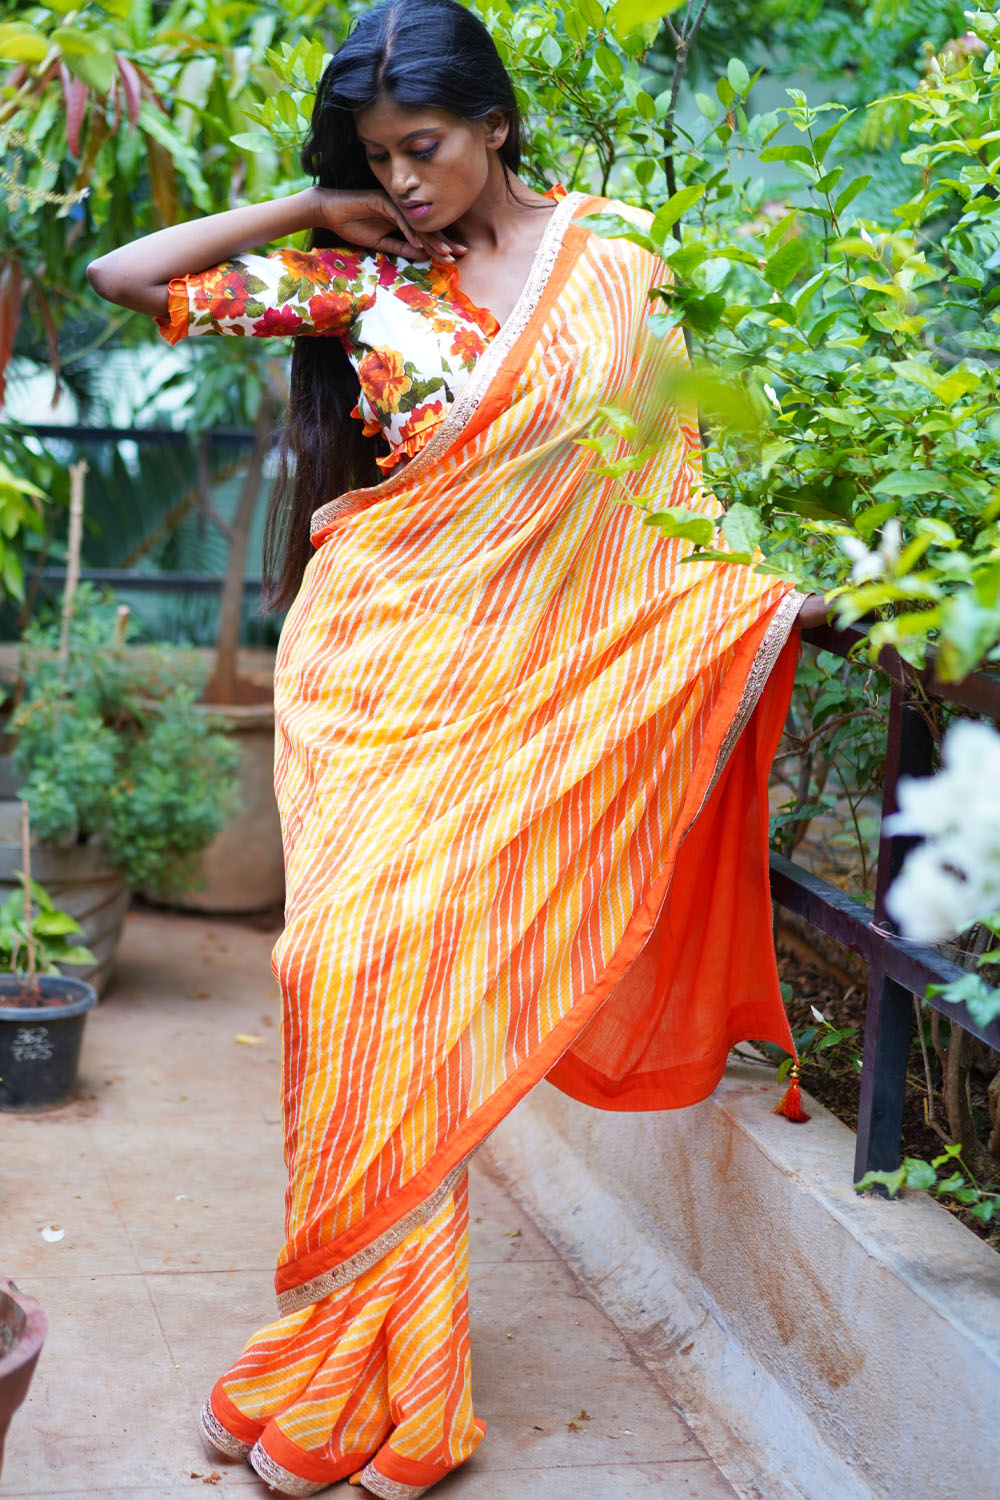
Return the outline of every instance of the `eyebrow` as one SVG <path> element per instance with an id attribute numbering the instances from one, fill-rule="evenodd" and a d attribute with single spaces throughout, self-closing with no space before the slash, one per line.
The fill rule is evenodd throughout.
<path id="1" fill-rule="evenodd" d="M 398 140 L 397 144 L 401 145 L 419 136 L 423 136 L 432 133 L 441 127 L 437 126 L 427 126 L 410 132 Z M 358 139 L 362 144 L 379 146 L 381 143 L 365 137 L 358 132 Z"/>

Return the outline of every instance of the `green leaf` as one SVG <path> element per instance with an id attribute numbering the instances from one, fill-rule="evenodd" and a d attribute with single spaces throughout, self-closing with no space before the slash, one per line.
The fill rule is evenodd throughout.
<path id="1" fill-rule="evenodd" d="M 780 292 L 786 288 L 806 263 L 808 259 L 808 250 L 800 239 L 791 239 L 781 244 L 765 265 L 763 273 L 765 280 Z"/>
<path id="2" fill-rule="evenodd" d="M 869 174 L 854 179 L 842 190 L 835 203 L 834 207 L 835 213 L 839 217 L 849 205 L 869 184 L 873 177 Z"/>
<path id="3" fill-rule="evenodd" d="M 686 211 L 703 196 L 705 189 L 704 184 L 691 184 L 676 191 L 657 212 L 650 227 L 650 233 L 662 241 L 667 232 Z"/>
<path id="4" fill-rule="evenodd" d="M 47 913 L 43 912 L 37 916 L 33 925 L 39 935 L 47 937 L 65 935 L 72 933 L 78 933 L 82 930 L 78 922 L 66 912 L 55 911 Z"/>
<path id="5" fill-rule="evenodd" d="M 588 38 L 588 26 L 582 15 L 569 6 L 564 12 L 564 26 L 567 36 L 576 44 L 581 47 L 586 45 Z"/>
<path id="6" fill-rule="evenodd" d="M 750 88 L 750 74 L 742 61 L 736 58 L 730 58 L 727 67 L 727 77 L 736 95 L 745 98 Z"/>
<path id="7" fill-rule="evenodd" d="M 939 997 L 952 1004 L 964 1003 L 972 1019 L 977 1025 L 985 1027 L 1000 1016 L 1000 990 L 993 989 L 977 974 L 970 973 L 945 985 L 928 987 L 927 995 Z"/>
<path id="8" fill-rule="evenodd" d="M 623 70 L 621 61 L 618 55 L 609 48 L 603 44 L 598 46 L 595 52 L 595 61 L 598 68 L 605 77 L 613 84 L 617 85 L 621 82 Z"/>
<path id="9" fill-rule="evenodd" d="M 0 25 L 0 58 L 16 62 L 39 62 L 45 59 L 49 52 L 49 42 L 43 34 L 32 27 L 12 23 Z"/>
<path id="10" fill-rule="evenodd" d="M 878 1186 L 884 1187 L 890 1197 L 895 1197 L 904 1183 L 906 1176 L 905 1168 L 901 1167 L 895 1171 L 891 1172 L 881 1171 L 870 1171 L 854 1184 L 857 1193 L 869 1191 Z"/>
<path id="11" fill-rule="evenodd" d="M 140 104 L 139 119 L 141 128 L 168 151 L 177 169 L 189 187 L 195 204 L 207 212 L 212 209 L 212 198 L 207 184 L 202 174 L 198 155 L 160 111 L 144 99 Z"/>
<path id="12" fill-rule="evenodd" d="M 759 542 L 763 533 L 763 526 L 759 513 L 739 501 L 730 505 L 721 523 L 721 531 L 734 552 L 742 554 L 752 554 Z"/>
<path id="13" fill-rule="evenodd" d="M 819 136 L 814 139 L 813 148 L 817 161 L 822 162 L 830 146 L 845 123 L 851 112 L 846 110 L 841 116 Z"/>
<path id="14" fill-rule="evenodd" d="M 813 164 L 813 153 L 809 148 L 800 144 L 790 144 L 765 148 L 759 154 L 759 159 L 763 162 L 780 161 Z"/>
<path id="15" fill-rule="evenodd" d="M 897 470 L 883 477 L 874 487 L 874 493 L 901 497 L 940 492 L 948 493 L 949 481 L 947 474 L 931 469 L 915 468 L 911 470 Z"/>
<path id="16" fill-rule="evenodd" d="M 660 531 L 666 536 L 690 541 L 699 547 L 707 544 L 715 536 L 715 522 L 710 518 L 680 507 L 648 514 L 644 518 L 646 523 Z"/>
<path id="17" fill-rule="evenodd" d="M 277 147 L 273 137 L 263 131 L 252 131 L 248 132 L 241 132 L 230 136 L 230 142 L 239 150 L 259 154 L 276 151 Z"/>
<path id="18" fill-rule="evenodd" d="M 608 14 L 608 22 L 619 37 L 641 29 L 654 23 L 658 24 L 662 18 L 678 9 L 683 0 L 616 0 Z"/>
<path id="19" fill-rule="evenodd" d="M 276 96 L 276 105 L 279 117 L 288 127 L 295 127 L 298 122 L 299 113 L 292 95 L 286 91 L 280 91 Z"/>
<path id="20" fill-rule="evenodd" d="M 552 34 L 547 34 L 542 40 L 539 50 L 542 57 L 553 69 L 559 67 L 562 62 L 562 50 L 557 39 Z"/>
<path id="21" fill-rule="evenodd" d="M 906 1173 L 905 1183 L 907 1187 L 925 1191 L 935 1187 L 937 1180 L 937 1173 L 931 1164 L 921 1159 L 912 1157 L 904 1157 L 902 1165 Z"/>
<path id="22" fill-rule="evenodd" d="M 66 63 L 70 71 L 99 95 L 104 96 L 110 91 L 115 73 L 114 56 L 109 52 L 82 53 L 66 56 Z"/>

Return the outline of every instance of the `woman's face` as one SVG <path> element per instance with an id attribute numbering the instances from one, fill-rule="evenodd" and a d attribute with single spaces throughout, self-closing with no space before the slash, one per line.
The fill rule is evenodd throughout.
<path id="1" fill-rule="evenodd" d="M 354 116 L 357 133 L 375 177 L 415 229 L 422 233 L 444 229 L 462 217 L 482 195 L 491 174 L 491 160 L 507 135 L 508 125 L 502 114 L 487 120 L 470 121 L 440 109 L 402 106 L 383 93 L 374 104 Z"/>

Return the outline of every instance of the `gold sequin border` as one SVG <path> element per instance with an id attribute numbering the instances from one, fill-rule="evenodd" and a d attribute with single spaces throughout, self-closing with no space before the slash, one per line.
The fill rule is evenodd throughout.
<path id="1" fill-rule="evenodd" d="M 426 1493 L 429 1486 L 413 1486 L 387 1478 L 379 1473 L 374 1467 L 374 1463 L 369 1463 L 359 1476 L 359 1483 L 372 1495 L 382 1500 L 413 1500 Z"/>
<path id="2" fill-rule="evenodd" d="M 371 1244 L 331 1269 L 277 1296 L 279 1314 L 283 1316 L 311 1305 L 341 1289 L 375 1266 L 413 1231 L 430 1220 L 452 1192 L 466 1169 L 478 1144 L 451 1170 L 432 1193 L 406 1213 Z"/>

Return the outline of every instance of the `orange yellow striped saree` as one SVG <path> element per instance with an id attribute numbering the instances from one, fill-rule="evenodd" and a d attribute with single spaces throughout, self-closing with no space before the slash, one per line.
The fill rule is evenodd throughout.
<path id="1" fill-rule="evenodd" d="M 634 483 L 662 507 L 689 503 L 698 483 L 697 431 L 671 408 L 658 414 L 646 317 L 650 287 L 665 279 L 662 265 L 630 243 L 596 238 L 578 220 L 601 204 L 576 193 L 557 204 L 523 295 L 429 447 L 383 484 L 327 503 L 315 514 L 316 551 L 283 631 L 276 672 L 276 780 L 287 854 L 287 924 L 273 957 L 282 992 L 288 1235 L 276 1276 L 280 1314 L 216 1386 L 203 1422 L 223 1451 L 244 1455 L 283 1494 L 310 1494 L 347 1475 L 378 1497 L 413 1497 L 471 1454 L 483 1435 L 471 1409 L 466 1288 L 467 1158 L 510 1108 L 543 1076 L 583 1101 L 621 1110 L 690 1104 L 715 1087 L 733 1041 L 756 1036 L 790 1046 L 771 946 L 766 864 L 766 776 L 786 710 L 795 653 L 788 634 L 800 599 L 782 584 L 730 563 L 684 564 L 690 544 L 663 539 L 617 498 L 579 438 L 607 402 L 659 420 L 666 443 Z"/>

